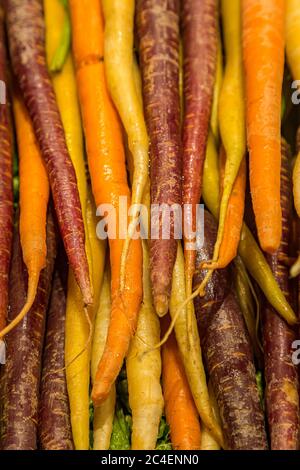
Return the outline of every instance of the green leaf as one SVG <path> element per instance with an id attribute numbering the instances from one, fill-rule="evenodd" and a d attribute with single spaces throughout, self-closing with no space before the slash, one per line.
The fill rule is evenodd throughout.
<path id="1" fill-rule="evenodd" d="M 110 450 L 130 450 L 130 442 L 131 426 L 129 423 L 128 417 L 124 414 L 122 407 L 117 403 L 115 415 L 114 419 L 110 445 Z"/>

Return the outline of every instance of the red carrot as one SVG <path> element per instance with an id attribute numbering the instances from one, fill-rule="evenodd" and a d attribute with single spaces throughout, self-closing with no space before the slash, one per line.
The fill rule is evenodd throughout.
<path id="1" fill-rule="evenodd" d="M 256 381 L 252 350 L 244 321 L 236 300 L 231 291 L 230 275 L 228 268 L 214 273 L 208 283 L 205 297 L 195 299 L 195 306 L 199 330 L 202 342 L 202 349 L 208 372 L 218 404 L 227 448 L 233 450 L 265 450 L 267 446 L 267 440 L 264 425 L 264 418 L 260 403 Z M 205 239 L 203 247 L 197 252 L 195 284 L 201 283 L 206 271 L 201 269 L 201 263 L 206 260 L 210 260 L 212 256 L 217 233 L 217 227 L 213 218 L 209 213 L 205 212 L 205 224 L 204 229 Z"/>
<path id="2" fill-rule="evenodd" d="M 266 404 L 271 444 L 271 450 L 299 450 L 299 388 L 297 367 L 292 363 L 292 344 L 296 337 L 295 332 L 274 310 L 268 303 L 264 308 L 263 323 L 263 333 L 265 360 Z M 288 147 L 285 141 L 282 141 L 281 193 L 282 221 L 283 226 L 281 244 L 276 254 L 267 256 L 272 271 L 281 289 L 289 300 L 289 269 L 286 261 L 289 256 L 289 246 L 291 241 L 292 213 L 292 193 L 291 172 Z"/>
<path id="3" fill-rule="evenodd" d="M 49 212 L 47 227 L 47 264 L 41 275 L 35 302 L 28 314 L 7 336 L 6 340 L 7 350 L 7 361 L 3 370 L 3 376 L 1 380 L 1 396 L 0 401 L 3 405 L 3 411 L 1 415 L 1 450 L 35 450 L 37 446 L 37 431 L 39 391 L 46 313 L 48 303 L 50 295 L 53 269 L 56 252 L 56 236 L 51 212 Z M 27 289 L 27 272 L 22 259 L 22 255 L 18 231 L 18 227 L 16 227 L 14 238 L 13 255 L 10 279 L 9 301 L 10 305 L 8 320 L 12 320 L 19 312 L 26 301 Z"/>
<path id="4" fill-rule="evenodd" d="M 13 202 L 12 179 L 12 141 L 10 121 L 8 97 L 6 95 L 6 103 L 0 103 L 0 173 L 0 332 L 5 326 L 6 322 L 8 298 L 8 283 L 10 259 L 13 227 Z M 4 29 L 4 16 L 1 0 L 0 7 L 0 76 L 1 84 L 7 84 L 7 68 L 6 45 Z"/>
<path id="5" fill-rule="evenodd" d="M 53 89 L 46 65 L 44 24 L 42 4 L 41 0 L 6 0 L 6 8 L 9 42 L 13 68 L 16 76 L 32 121 L 36 136 L 47 168 L 56 212 L 67 255 L 86 304 L 92 304 L 92 291 L 90 283 L 88 266 L 84 244 L 84 228 L 75 172 L 66 145 L 64 132 Z"/>
<path id="6" fill-rule="evenodd" d="M 201 193 L 203 165 L 205 156 L 215 77 L 216 73 L 217 53 L 217 0 L 184 0 L 183 5 L 183 38 L 184 68 L 184 110 L 183 133 L 183 204 L 191 204 L 192 212 L 189 218 L 192 231 L 196 232 L 196 206 L 200 201 Z M 185 260 L 187 295 L 188 298 L 191 293 L 192 280 L 195 267 L 196 251 L 188 248 L 188 243 L 194 241 L 193 237 L 185 238 Z"/>
<path id="7" fill-rule="evenodd" d="M 142 74 L 146 121 L 150 140 L 151 186 L 151 204 L 167 204 L 172 209 L 173 204 L 181 205 L 181 154 L 180 131 L 179 65 L 179 0 L 137 0 L 137 17 L 140 59 Z M 177 252 L 177 243 L 174 237 L 175 215 L 172 211 L 170 218 L 170 235 L 169 239 L 163 239 L 163 231 L 164 223 L 162 214 L 152 219 L 159 227 L 159 239 L 150 239 L 150 266 L 154 303 L 157 313 L 162 317 L 167 311 L 171 290 L 172 274 Z"/>
<path id="8" fill-rule="evenodd" d="M 67 270 L 67 261 L 63 251 L 64 250 L 60 250 L 57 260 L 53 283 L 49 309 L 47 317 L 45 343 L 43 358 L 42 369 L 41 387 L 39 403 L 39 413 L 38 438 L 40 446 L 45 450 L 74 450 L 70 419 L 69 402 L 67 390 L 65 371 L 64 345 L 66 302 Z"/>

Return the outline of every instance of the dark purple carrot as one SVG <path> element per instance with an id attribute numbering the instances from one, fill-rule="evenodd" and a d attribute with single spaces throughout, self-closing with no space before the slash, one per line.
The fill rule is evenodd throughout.
<path id="1" fill-rule="evenodd" d="M 82 214 L 75 172 L 67 149 L 64 132 L 53 89 L 47 68 L 45 54 L 45 33 L 42 0 L 6 0 L 6 8 L 9 44 L 13 68 L 33 123 L 34 130 L 46 165 L 50 183 L 56 212 L 67 255 L 86 304 L 92 304 L 92 292 L 89 275 L 89 271 L 85 249 L 85 238 Z"/>
<path id="2" fill-rule="evenodd" d="M 195 306 L 204 359 L 218 404 L 226 443 L 229 450 L 267 450 L 267 441 L 264 424 L 264 416 L 260 404 L 253 359 L 253 354 L 245 324 L 236 299 L 231 291 L 231 285 L 230 272 L 228 268 L 214 272 L 207 286 L 205 298 L 195 298 Z M 197 253 L 194 281 L 196 286 L 202 281 L 206 273 L 201 267 L 202 262 L 211 259 L 217 234 L 217 227 L 213 217 L 205 211 L 205 219 L 204 232 L 205 238 L 203 247 Z"/>
<path id="3" fill-rule="evenodd" d="M 41 274 L 35 302 L 28 314 L 6 337 L 7 359 L 1 380 L 1 400 L 3 408 L 1 418 L 1 450 L 35 450 L 37 446 L 38 405 L 41 370 L 41 364 L 47 308 L 51 290 L 52 277 L 56 252 L 56 234 L 52 216 L 49 211 L 47 226 L 47 264 Z M 14 234 L 13 255 L 10 277 L 9 302 L 10 306 L 8 320 L 12 320 L 19 312 L 26 302 L 27 288 L 27 272 L 23 262 L 18 230 L 17 226 Z"/>
<path id="4" fill-rule="evenodd" d="M 65 365 L 64 346 L 66 302 L 67 271 L 67 261 L 62 249 L 56 263 L 49 310 L 47 316 L 45 343 L 43 356 L 41 386 L 40 392 L 39 407 L 38 439 L 40 447 L 44 450 L 74 450 L 71 427 L 68 395 L 67 390 L 65 371 L 64 369 Z"/>
<path id="5" fill-rule="evenodd" d="M 184 101 L 183 136 L 183 192 L 182 201 L 186 209 L 188 204 L 192 212 L 186 210 L 185 220 L 189 220 L 192 232 L 196 232 L 196 205 L 200 202 L 202 182 L 202 175 L 211 111 L 217 60 L 217 33 L 218 4 L 217 0 L 183 0 L 182 5 L 182 19 L 183 37 Z M 192 282 L 195 266 L 196 253 L 194 249 L 189 249 L 189 243 L 196 241 L 192 234 L 185 234 L 185 262 L 187 297 L 191 296 Z"/>
<path id="6" fill-rule="evenodd" d="M 265 377 L 266 387 L 265 396 L 271 446 L 271 450 L 299 450 L 299 428 L 300 424 L 299 409 L 299 388 L 297 367 L 293 364 L 292 359 L 293 350 L 292 345 L 296 338 L 295 332 L 274 310 L 267 302 L 263 312 L 263 338 L 265 362 Z M 281 188 L 282 232 L 282 237 L 279 249 L 274 255 L 266 255 L 276 281 L 289 301 L 289 268 L 287 262 L 289 258 L 289 248 L 292 233 L 292 193 L 291 172 L 288 146 L 282 139 Z"/>
<path id="7" fill-rule="evenodd" d="M 179 22 L 180 4 L 179 0 L 137 0 L 137 18 L 140 60 L 142 74 L 144 103 L 146 120 L 150 141 L 151 203 L 156 205 L 166 204 L 171 210 L 173 205 L 181 205 L 181 173 L 182 169 L 181 158 L 179 76 Z M 172 276 L 177 250 L 177 243 L 174 237 L 175 214 L 171 211 L 170 222 L 170 236 L 164 240 L 162 229 L 165 225 L 161 214 L 156 218 L 152 212 L 153 221 L 159 228 L 159 239 L 150 239 L 150 268 L 154 303 L 157 313 L 161 316 L 167 313 L 171 290 Z"/>
<path id="8" fill-rule="evenodd" d="M 0 84 L 1 88 L 0 111 L 0 331 L 5 327 L 6 321 L 8 301 L 8 284 L 13 228 L 13 201 L 12 178 L 12 139 L 9 110 L 9 105 L 7 96 L 3 96 L 4 87 L 7 86 L 7 65 L 6 46 L 4 22 L 4 14 L 1 0 L 0 5 Z M 4 97 L 5 103 L 2 102 Z"/>

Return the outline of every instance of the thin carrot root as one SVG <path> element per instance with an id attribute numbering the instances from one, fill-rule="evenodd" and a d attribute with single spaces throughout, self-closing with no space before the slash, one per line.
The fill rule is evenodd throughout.
<path id="1" fill-rule="evenodd" d="M 39 281 L 39 273 L 35 273 L 34 275 L 29 276 L 28 292 L 27 296 L 27 300 L 24 306 L 18 315 L 0 332 L 0 339 L 1 339 L 16 327 L 20 323 L 30 310 L 35 300 L 38 285 Z"/>

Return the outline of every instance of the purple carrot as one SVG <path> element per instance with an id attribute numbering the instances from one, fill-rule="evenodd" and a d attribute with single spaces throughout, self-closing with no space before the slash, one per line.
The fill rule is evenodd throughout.
<path id="1" fill-rule="evenodd" d="M 245 324 L 236 299 L 231 291 L 230 270 L 227 268 L 214 273 L 207 286 L 205 297 L 195 299 L 195 306 L 204 359 L 218 404 L 226 443 L 229 450 L 267 450 L 267 439 L 264 424 L 264 416 L 260 404 L 253 359 L 253 353 Z M 217 226 L 214 219 L 209 213 L 205 212 L 204 234 L 205 238 L 203 247 L 197 251 L 196 268 L 194 282 L 197 286 L 203 279 L 206 273 L 201 267 L 201 263 L 212 258 L 217 232 Z"/>
<path id="2" fill-rule="evenodd" d="M 1 379 L 1 395 L 0 402 L 4 403 L 1 417 L 1 436 L 0 447 L 4 450 L 35 450 L 37 446 L 37 436 L 38 406 L 42 355 L 47 307 L 51 290 L 52 277 L 56 252 L 56 235 L 52 216 L 49 211 L 47 226 L 47 264 L 41 274 L 35 302 L 28 314 L 6 337 L 7 359 Z M 10 305 L 8 320 L 12 320 L 19 312 L 25 303 L 27 294 L 27 272 L 23 262 L 18 230 L 17 226 L 14 234 L 13 255 L 10 277 L 9 301 Z"/>
<path id="3" fill-rule="evenodd" d="M 66 381 L 64 352 L 65 338 L 66 291 L 67 283 L 67 261 L 62 249 L 58 256 L 54 277 L 49 309 L 47 317 L 45 343 L 42 367 L 41 390 L 39 404 L 39 415 L 38 436 L 39 444 L 43 450 L 74 450 L 71 427 L 69 404 Z"/>
<path id="4" fill-rule="evenodd" d="M 67 255 L 86 304 L 92 304 L 92 292 L 90 282 L 88 264 L 85 249 L 85 238 L 83 221 L 75 171 L 67 149 L 63 127 L 50 77 L 47 69 L 45 53 L 45 32 L 42 0 L 5 0 L 6 8 L 9 44 L 13 68 L 23 95 L 24 101 L 30 114 L 37 139 L 46 165 L 50 183 L 56 212 Z"/>
<path id="5" fill-rule="evenodd" d="M 5 99 L 5 103 L 0 102 L 0 197 L 0 331 L 5 327 L 6 321 L 8 301 L 8 283 L 12 241 L 13 227 L 13 201 L 12 178 L 12 137 L 10 121 L 8 97 L 0 96 Z M 0 5 L 0 79 L 1 87 L 4 83 L 7 89 L 7 61 L 3 6 L 1 0 Z"/>
<path id="6" fill-rule="evenodd" d="M 196 232 L 196 205 L 200 202 L 202 182 L 202 175 L 205 156 L 212 102 L 217 60 L 217 32 L 218 4 L 217 0 L 183 0 L 182 6 L 183 52 L 184 86 L 183 148 L 183 192 L 182 201 L 186 209 L 185 220 L 189 220 L 192 232 Z M 185 265 L 188 290 L 187 294 L 189 297 L 195 266 L 196 252 L 188 247 L 189 242 L 194 241 L 193 236 L 185 233 Z M 192 212 L 188 211 L 186 204 L 191 207 Z"/>
<path id="7" fill-rule="evenodd" d="M 299 428 L 300 424 L 299 417 L 299 388 L 297 367 L 292 363 L 292 344 L 296 338 L 295 332 L 274 310 L 270 305 L 266 303 L 263 314 L 263 337 L 265 361 L 265 376 L 266 388 L 265 397 L 271 445 L 271 450 L 299 450 Z M 281 289 L 289 300 L 289 269 L 287 261 L 289 256 L 289 245 L 291 241 L 292 229 L 292 193 L 291 172 L 289 156 L 289 149 L 285 141 L 282 141 L 281 188 L 282 230 L 282 237 L 280 246 L 276 254 L 266 256 L 275 278 Z"/>
<path id="8" fill-rule="evenodd" d="M 179 0 L 137 0 L 137 18 L 140 61 L 142 73 L 144 102 L 146 121 L 150 139 L 151 203 L 156 205 L 167 204 L 170 209 L 173 204 L 181 206 L 181 173 L 182 169 L 181 156 L 180 114 L 179 77 L 179 17 L 180 9 Z M 175 215 L 171 211 L 170 222 L 170 239 L 163 239 L 162 228 L 164 224 L 162 215 L 152 220 L 159 225 L 159 239 L 150 239 L 150 266 L 154 303 L 157 312 L 161 317 L 167 312 L 171 290 L 172 276 L 177 250 L 177 243 L 174 236 Z"/>

